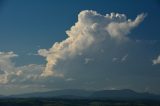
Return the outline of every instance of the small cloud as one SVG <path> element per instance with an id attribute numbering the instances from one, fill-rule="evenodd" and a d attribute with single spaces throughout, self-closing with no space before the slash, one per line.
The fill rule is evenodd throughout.
<path id="1" fill-rule="evenodd" d="M 28 56 L 36 56 L 40 54 L 34 53 L 27 53 Z"/>
<path id="2" fill-rule="evenodd" d="M 128 56 L 128 54 L 126 54 L 126 55 L 122 57 L 121 62 L 127 61 L 126 60 Z"/>
<path id="3" fill-rule="evenodd" d="M 84 64 L 87 64 L 93 61 L 95 59 L 89 58 L 85 58 L 84 61 L 85 61 Z"/>
<path id="4" fill-rule="evenodd" d="M 40 49 L 39 51 L 38 49 L 38 54 L 41 56 L 45 57 L 50 53 L 45 49 Z"/>
<path id="5" fill-rule="evenodd" d="M 67 82 L 75 80 L 74 78 L 67 78 L 66 80 Z"/>
<path id="6" fill-rule="evenodd" d="M 124 55 L 122 58 L 118 58 L 116 57 L 112 58 L 112 62 L 121 62 L 119 63 L 126 61 L 126 60 L 128 56 L 128 54 Z"/>
<path id="7" fill-rule="evenodd" d="M 152 60 L 153 65 L 155 65 L 160 64 L 160 54 L 157 58 Z"/>
<path id="8" fill-rule="evenodd" d="M 112 57 L 112 62 L 117 62 L 119 59 L 115 57 L 113 59 Z"/>

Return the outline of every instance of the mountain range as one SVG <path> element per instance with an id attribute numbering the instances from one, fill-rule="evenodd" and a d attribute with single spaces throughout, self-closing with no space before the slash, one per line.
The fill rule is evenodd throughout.
<path id="1" fill-rule="evenodd" d="M 132 90 L 127 89 L 119 90 L 105 90 L 93 91 L 77 89 L 66 89 L 64 90 L 57 90 L 53 91 L 41 92 L 30 93 L 14 95 L 6 96 L 0 96 L 2 98 L 6 97 L 9 98 L 48 98 L 65 99 L 90 99 L 107 100 L 140 100 L 158 100 L 159 102 L 160 98 L 160 95 L 158 95 L 146 92 L 136 92 Z"/>

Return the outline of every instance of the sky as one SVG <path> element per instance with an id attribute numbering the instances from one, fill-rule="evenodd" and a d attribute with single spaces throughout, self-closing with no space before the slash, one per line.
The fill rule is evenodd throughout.
<path id="1" fill-rule="evenodd" d="M 116 89 L 131 89 L 140 92 L 148 92 L 160 94 L 160 45 L 160 20 L 159 22 L 160 16 L 159 12 L 160 10 L 160 0 L 125 0 L 121 1 L 111 0 L 87 0 L 89 1 L 81 0 L 4 0 L 0 0 L 0 89 L 0 94 L 5 95 L 44 91 L 62 89 L 80 89 L 93 90 Z"/>

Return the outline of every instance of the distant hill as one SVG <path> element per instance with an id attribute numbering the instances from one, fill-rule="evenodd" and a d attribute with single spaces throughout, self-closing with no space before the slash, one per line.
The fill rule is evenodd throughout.
<path id="1" fill-rule="evenodd" d="M 93 91 L 82 90 L 78 89 L 67 89 L 63 90 L 57 90 L 53 91 L 43 92 L 30 93 L 17 95 L 12 95 L 9 97 L 20 97 L 24 98 L 35 97 L 48 98 L 48 97 L 63 98 L 81 98 L 82 96 L 82 98 L 86 97 L 84 98 L 88 97 L 93 94 Z"/>
<path id="2" fill-rule="evenodd" d="M 160 100 L 160 95 L 157 95 L 145 92 L 143 93 L 141 93 L 126 89 L 122 90 L 107 90 L 95 91 L 91 91 L 76 89 L 67 89 L 65 90 L 59 90 L 44 92 L 28 93 L 29 94 L 12 95 L 8 97 L 17 98 L 29 98 L 33 97 L 40 98 L 49 98 L 66 99 L 92 99 L 107 100 L 105 99 L 110 100 L 138 100 L 136 99 L 145 100 Z"/>
<path id="3" fill-rule="evenodd" d="M 148 99 L 153 100 L 160 100 L 160 95 L 157 95 L 146 92 L 142 93 L 136 92 L 132 90 L 126 89 L 122 90 L 109 90 L 97 91 L 93 93 L 90 97 L 96 99 L 107 99 L 114 100 L 112 99 L 117 100 L 135 100 L 139 99 L 143 100 L 144 98 L 144 100 Z"/>
<path id="4" fill-rule="evenodd" d="M 4 98 L 6 96 L 0 95 L 0 98 Z"/>

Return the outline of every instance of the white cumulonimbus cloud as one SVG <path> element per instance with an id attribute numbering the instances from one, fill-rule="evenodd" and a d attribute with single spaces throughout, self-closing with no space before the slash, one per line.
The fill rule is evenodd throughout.
<path id="1" fill-rule="evenodd" d="M 99 45 L 100 43 L 105 41 L 109 39 L 117 41 L 123 41 L 129 39 L 126 35 L 130 33 L 130 31 L 141 23 L 146 15 L 145 14 L 141 14 L 137 16 L 135 20 L 127 19 L 126 15 L 117 13 L 114 13 L 103 15 L 100 14 L 95 11 L 90 10 L 87 10 L 80 12 L 78 16 L 78 21 L 74 24 L 76 25 L 72 26 L 70 30 L 66 31 L 68 38 L 64 40 L 61 42 L 56 42 L 49 50 L 43 49 L 38 50 L 38 54 L 46 58 L 47 63 L 45 69 L 41 75 L 42 76 L 63 76 L 61 72 L 60 74 L 57 70 L 58 67 L 57 64 L 60 61 L 71 59 L 78 55 L 78 54 L 82 54 L 84 51 L 89 50 L 90 47 L 94 45 Z"/>
<path id="2" fill-rule="evenodd" d="M 133 28 L 137 26 L 142 22 L 146 15 L 142 14 L 138 15 L 134 20 L 128 19 L 125 14 L 114 13 L 103 15 L 100 14 L 95 11 L 90 10 L 86 10 L 79 13 L 78 17 L 78 21 L 72 26 L 70 30 L 66 31 L 68 37 L 61 42 L 57 42 L 53 44 L 53 45 L 49 50 L 45 49 L 41 49 L 38 51 L 38 55 L 43 56 L 47 61 L 46 65 L 31 64 L 22 66 L 16 66 L 12 60 L 12 59 L 17 57 L 18 55 L 13 52 L 0 52 L 0 85 L 16 85 L 19 87 L 27 89 L 26 87 L 30 87 L 30 88 L 34 87 L 40 89 L 39 87 L 56 88 L 54 89 L 61 88 L 66 88 L 66 86 L 73 88 L 79 88 L 81 87 L 88 88 L 92 85 L 93 88 L 105 86 L 105 84 L 99 83 L 104 81 L 108 75 L 106 70 L 114 73 L 114 70 L 120 70 L 120 68 L 113 65 L 123 65 L 127 64 L 128 60 L 128 55 L 132 58 L 131 54 L 124 50 L 121 44 L 126 44 L 120 42 L 128 41 L 129 37 L 127 36 Z M 96 85 L 95 82 L 99 82 L 96 84 L 103 84 L 101 85 Z M 125 64 L 118 64 L 123 62 Z M 116 61 L 116 64 L 112 63 Z M 129 48 L 133 48 L 127 46 Z"/>

